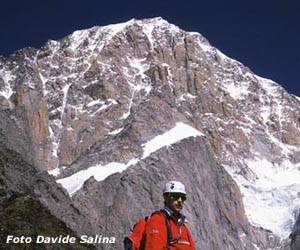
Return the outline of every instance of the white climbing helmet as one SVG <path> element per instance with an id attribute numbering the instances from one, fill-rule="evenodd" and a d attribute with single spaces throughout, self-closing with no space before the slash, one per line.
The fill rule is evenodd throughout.
<path id="1" fill-rule="evenodd" d="M 168 193 L 182 193 L 182 194 L 186 195 L 186 192 L 185 187 L 181 182 L 177 181 L 170 181 L 166 183 L 163 191 L 163 194 Z"/>

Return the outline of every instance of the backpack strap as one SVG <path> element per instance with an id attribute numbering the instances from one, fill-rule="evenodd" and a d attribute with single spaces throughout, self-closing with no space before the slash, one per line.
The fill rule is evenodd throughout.
<path id="1" fill-rule="evenodd" d="M 169 245 L 172 239 L 172 233 L 170 224 L 169 220 L 167 216 L 168 216 L 164 210 L 161 210 L 162 215 L 163 214 L 165 221 L 165 223 L 167 231 L 167 244 Z"/>
<path id="2" fill-rule="evenodd" d="M 164 215 L 166 228 L 167 228 L 167 239 L 168 243 L 167 241 L 168 246 L 174 244 L 180 240 L 182 233 L 182 229 L 181 227 L 182 225 L 179 226 L 179 233 L 174 239 L 173 237 L 171 228 L 170 221 L 169 222 L 170 217 L 167 213 L 167 212 L 162 209 L 161 211 L 160 209 L 160 213 L 162 213 Z"/>
<path id="3" fill-rule="evenodd" d="M 172 240 L 172 233 L 170 223 L 168 217 L 168 215 L 164 209 L 162 209 L 157 211 L 156 211 L 151 214 L 150 217 L 152 217 L 152 215 L 157 214 L 162 214 L 164 218 L 165 222 L 165 224 L 167 231 L 167 247 L 169 247 L 170 243 Z"/>

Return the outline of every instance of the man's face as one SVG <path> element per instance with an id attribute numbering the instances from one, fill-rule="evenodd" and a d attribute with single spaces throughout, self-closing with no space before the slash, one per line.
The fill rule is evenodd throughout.
<path id="1" fill-rule="evenodd" d="M 182 210 L 185 199 L 186 201 L 186 196 L 184 194 L 178 193 L 170 193 L 166 198 L 167 205 L 176 212 L 178 212 L 178 213 Z"/>

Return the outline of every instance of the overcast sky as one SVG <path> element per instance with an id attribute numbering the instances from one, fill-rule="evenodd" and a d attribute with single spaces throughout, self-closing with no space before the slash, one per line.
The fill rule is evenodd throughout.
<path id="1" fill-rule="evenodd" d="M 300 72 L 300 1 L 280 0 L 253 0 L 249 1 L 233 0 L 213 1 L 215 0 L 186 0 L 182 1 L 170 0 L 135 1 L 93 0 L 72 1 L 68 0 L 28 0 L 22 1 L 9 0 L 1 2 L 0 26 L 1 30 L 0 47 L 0 54 L 6 57 L 17 50 L 28 46 L 39 48 L 49 39 L 57 40 L 76 30 L 126 21 L 132 18 L 145 18 L 159 16 L 187 31 L 196 31 L 205 36 L 211 44 L 219 49 L 228 56 L 242 62 L 258 75 L 271 79 L 279 83 L 291 93 L 300 96 L 299 76 Z"/>

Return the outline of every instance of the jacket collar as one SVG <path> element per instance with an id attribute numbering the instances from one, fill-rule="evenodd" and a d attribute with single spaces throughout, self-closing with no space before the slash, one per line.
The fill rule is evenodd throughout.
<path id="1" fill-rule="evenodd" d="M 165 211 L 169 218 L 170 217 L 176 218 L 179 225 L 183 224 L 185 221 L 185 217 L 184 215 L 180 213 L 177 215 L 175 215 L 175 213 L 172 209 L 167 206 L 165 206 L 163 210 L 164 211 Z"/>

